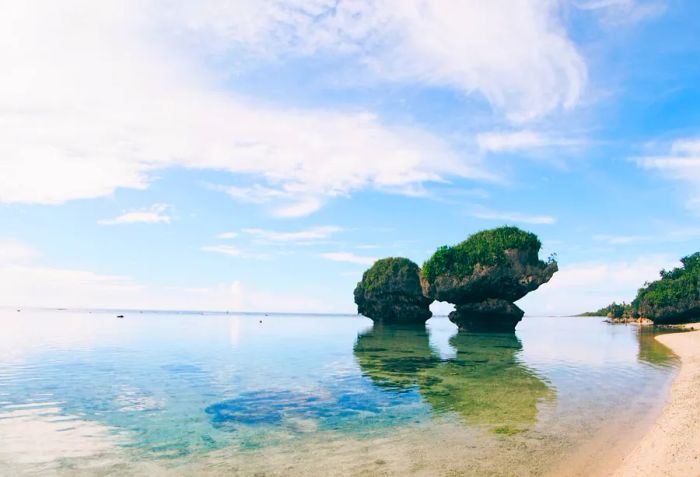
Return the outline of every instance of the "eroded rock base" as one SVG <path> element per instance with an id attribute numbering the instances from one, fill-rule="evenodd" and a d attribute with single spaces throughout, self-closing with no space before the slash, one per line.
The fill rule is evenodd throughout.
<path id="1" fill-rule="evenodd" d="M 449 319 L 458 326 L 460 331 L 475 332 L 489 332 L 510 333 L 514 332 L 517 324 L 522 318 L 525 313 L 519 307 L 512 303 L 505 300 L 495 299 L 489 299 L 482 302 L 461 304 L 456 305 L 456 309 L 449 314 Z"/>
<path id="2" fill-rule="evenodd" d="M 411 300 L 410 298 L 402 297 L 383 300 L 375 300 L 364 304 L 359 309 L 360 313 L 370 318 L 375 322 L 391 324 L 424 324 L 432 315 L 430 310 L 428 301 Z"/>

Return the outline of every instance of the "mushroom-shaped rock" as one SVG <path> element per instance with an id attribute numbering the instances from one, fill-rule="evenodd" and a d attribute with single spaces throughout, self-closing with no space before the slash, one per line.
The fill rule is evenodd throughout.
<path id="1" fill-rule="evenodd" d="M 462 329 L 473 331 L 514 331 L 524 312 L 512 303 L 549 281 L 558 268 L 556 261 L 550 259 L 547 263 L 538 258 L 541 243 L 535 234 L 523 231 L 515 227 L 501 227 L 476 233 L 457 245 L 440 247 L 423 266 L 423 293 L 431 298 L 456 304 L 456 311 L 450 314 L 450 319 Z"/>
<path id="2" fill-rule="evenodd" d="M 391 257 L 376 261 L 373 266 L 364 272 L 362 280 L 357 284 L 354 293 L 354 298 L 358 308 L 358 312 L 374 320 L 389 323 L 423 323 L 432 316 L 428 306 L 433 300 L 424 296 L 422 292 L 420 270 L 416 264 L 407 258 Z"/>

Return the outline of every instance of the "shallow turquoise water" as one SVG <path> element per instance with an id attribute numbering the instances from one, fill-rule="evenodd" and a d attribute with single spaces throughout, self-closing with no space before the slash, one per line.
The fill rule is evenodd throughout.
<path id="1" fill-rule="evenodd" d="M 461 335 L 446 318 L 431 318 L 426 328 L 373 327 L 371 321 L 357 316 L 247 315 L 124 312 L 123 320 L 111 312 L 28 311 L 0 313 L 0 465 L 24 471 L 53 469 L 90 458 L 104 459 L 115 451 L 125 460 L 179 463 L 199 459 L 221 450 L 253 454 L 296 444 L 320 435 L 364 441 L 384 437 L 409 426 L 429 426 L 442 421 L 487 433 L 473 444 L 487 446 L 488 440 L 529 435 L 576 445 L 577 439 L 588 438 L 624 409 L 632 420 L 663 398 L 676 362 L 671 353 L 634 327 L 608 325 L 595 318 L 525 318 L 514 335 Z"/>

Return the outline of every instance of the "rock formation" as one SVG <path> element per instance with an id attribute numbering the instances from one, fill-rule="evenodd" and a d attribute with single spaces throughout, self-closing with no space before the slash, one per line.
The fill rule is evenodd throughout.
<path id="1" fill-rule="evenodd" d="M 462 330 L 479 332 L 483 331 L 512 332 L 524 313 L 514 302 L 549 281 L 558 268 L 556 261 L 551 258 L 547 263 L 537 257 L 542 244 L 536 236 L 514 227 L 503 227 L 480 232 L 471 236 L 466 240 L 452 247 L 445 246 L 438 249 L 432 257 L 424 264 L 422 285 L 424 295 L 436 300 L 455 304 L 455 310 L 448 317 Z"/>
<path id="2" fill-rule="evenodd" d="M 432 300 L 423 295 L 419 267 L 409 259 L 392 257 L 376 261 L 373 266 L 364 273 L 354 292 L 354 298 L 358 308 L 358 312 L 372 319 L 376 322 L 397 323 L 423 323 L 431 317 L 429 306 Z"/>

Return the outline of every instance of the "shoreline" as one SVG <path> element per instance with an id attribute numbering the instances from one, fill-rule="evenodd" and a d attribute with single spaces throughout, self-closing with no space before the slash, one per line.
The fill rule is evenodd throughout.
<path id="1" fill-rule="evenodd" d="M 673 333 L 656 336 L 657 340 L 672 350 L 681 360 L 680 369 L 672 384 L 669 398 L 659 417 L 648 431 L 622 461 L 612 475 L 616 477 L 629 477 L 647 475 L 690 477 L 700 476 L 700 331 L 691 331 L 684 333 Z M 693 330 L 700 328 L 700 323 L 686 324 L 686 328 Z"/>

